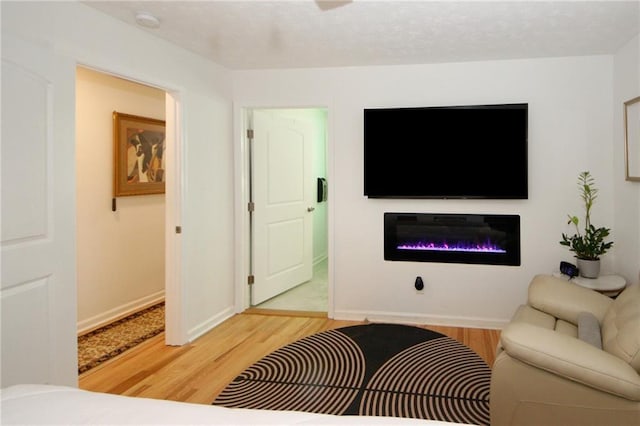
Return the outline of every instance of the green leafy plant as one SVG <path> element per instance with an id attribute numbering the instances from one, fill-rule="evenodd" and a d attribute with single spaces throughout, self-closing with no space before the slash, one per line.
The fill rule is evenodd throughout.
<path id="1" fill-rule="evenodd" d="M 584 228 L 581 233 L 579 217 L 568 215 L 569 219 L 568 224 L 573 224 L 576 229 L 576 234 L 569 236 L 563 233 L 560 244 L 569 247 L 570 251 L 574 252 L 577 258 L 588 260 L 599 260 L 600 256 L 603 255 L 613 246 L 613 242 L 605 242 L 605 238 L 610 235 L 610 229 L 602 227 L 598 228 L 591 224 L 591 210 L 598 194 L 598 190 L 595 186 L 595 181 L 588 170 L 579 174 L 578 181 L 578 186 L 585 208 Z"/>

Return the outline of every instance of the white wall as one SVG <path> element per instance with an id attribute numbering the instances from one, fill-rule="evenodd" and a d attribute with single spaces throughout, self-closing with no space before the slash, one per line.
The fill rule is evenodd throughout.
<path id="1" fill-rule="evenodd" d="M 593 216 L 596 223 L 613 227 L 612 92 L 612 56 L 587 57 L 359 68 L 245 71 L 234 73 L 234 98 L 238 105 L 327 105 L 328 113 L 330 195 L 333 271 L 334 316 L 338 318 L 361 318 L 488 326 L 499 326 L 509 319 L 517 305 L 526 301 L 526 287 L 534 274 L 554 272 L 560 260 L 572 260 L 570 253 L 558 244 L 568 213 L 579 214 L 581 206 L 576 189 L 578 172 L 589 169 L 596 178 L 601 194 Z M 363 108 L 504 103 L 529 102 L 529 157 L 530 195 L 528 200 L 369 200 L 363 196 Z M 505 213 L 521 215 L 522 237 L 522 267 L 396 262 L 384 262 L 383 257 L 383 214 L 387 211 L 406 212 Z M 425 281 L 425 291 L 417 294 L 412 283 L 419 274 Z M 612 269 L 613 253 L 604 260 L 604 270 Z"/>
<path id="2" fill-rule="evenodd" d="M 630 282 L 638 282 L 640 273 L 640 182 L 625 181 L 623 109 L 625 102 L 640 95 L 640 34 L 622 47 L 614 58 L 614 90 L 613 94 L 614 102 L 613 142 L 614 164 L 615 215 L 613 229 L 620 232 L 615 232 L 616 260 L 615 269 Z"/>
<path id="3" fill-rule="evenodd" d="M 142 85 L 84 68 L 79 66 L 76 77 L 76 176 L 77 196 L 76 200 L 78 315 L 78 331 L 90 329 L 132 312 L 164 298 L 165 276 L 164 224 L 165 208 L 164 194 L 123 197 L 118 198 L 116 213 L 111 208 L 113 189 L 113 111 L 164 120 L 165 116 L 165 91 Z"/>

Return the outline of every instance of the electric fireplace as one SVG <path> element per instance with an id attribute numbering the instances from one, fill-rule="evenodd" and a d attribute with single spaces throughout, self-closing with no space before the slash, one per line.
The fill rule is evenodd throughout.
<path id="1" fill-rule="evenodd" d="M 409 261 L 501 265 L 517 266 L 521 265 L 520 246 L 520 217 L 516 215 L 443 214 L 403 213 L 384 213 L 384 259 L 392 261 Z"/>

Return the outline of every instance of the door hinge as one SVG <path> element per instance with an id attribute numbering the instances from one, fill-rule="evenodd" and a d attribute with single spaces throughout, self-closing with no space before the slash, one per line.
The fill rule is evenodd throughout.
<path id="1" fill-rule="evenodd" d="M 175 233 L 177 234 L 181 234 L 182 230 L 181 226 L 176 226 L 175 229 Z"/>
<path id="2" fill-rule="evenodd" d="M 255 279 L 254 275 L 248 275 L 248 278 L 247 283 L 250 285 L 254 284 Z"/>
<path id="3" fill-rule="evenodd" d="M 249 139 L 253 139 L 254 137 L 254 133 L 253 129 L 247 129 L 247 138 Z"/>
<path id="4" fill-rule="evenodd" d="M 249 202 L 248 205 L 248 211 L 250 212 L 254 212 L 255 210 L 255 203 L 253 202 Z"/>

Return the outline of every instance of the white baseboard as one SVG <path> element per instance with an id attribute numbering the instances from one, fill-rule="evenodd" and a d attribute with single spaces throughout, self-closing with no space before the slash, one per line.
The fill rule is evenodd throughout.
<path id="1" fill-rule="evenodd" d="M 165 292 L 164 290 L 127 303 L 109 310 L 105 312 L 77 323 L 77 331 L 78 335 L 82 335 L 132 314 L 163 301 L 165 297 Z"/>
<path id="2" fill-rule="evenodd" d="M 191 328 L 188 332 L 188 340 L 189 342 L 193 341 L 206 333 L 235 314 L 235 306 L 230 306 L 222 311 L 203 322 L 195 327 Z"/>
<path id="3" fill-rule="evenodd" d="M 313 263 L 314 266 L 323 261 L 327 259 L 328 257 L 329 256 L 325 253 L 326 254 L 321 255 L 318 257 L 314 258 L 312 263 Z"/>
<path id="4" fill-rule="evenodd" d="M 493 319 L 466 317 L 453 317 L 433 315 L 426 315 L 414 313 L 376 312 L 354 311 L 345 311 L 335 310 L 333 319 L 339 320 L 362 321 L 379 322 L 403 324 L 430 325 L 446 326 L 470 328 L 502 329 L 509 323 L 509 319 Z"/>

